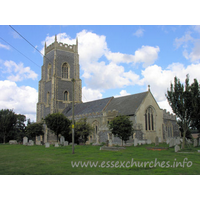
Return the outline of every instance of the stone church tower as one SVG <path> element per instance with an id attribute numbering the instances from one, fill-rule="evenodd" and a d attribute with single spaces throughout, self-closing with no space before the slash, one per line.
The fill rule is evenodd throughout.
<path id="1" fill-rule="evenodd" d="M 39 93 L 37 107 L 37 122 L 39 122 L 43 119 L 49 114 L 60 112 L 61 113 L 72 101 L 72 97 L 73 85 L 72 79 L 75 79 L 75 94 L 74 98 L 76 103 L 82 103 L 82 82 L 80 78 L 79 60 L 78 47 L 78 38 L 75 45 L 71 45 L 60 43 L 59 44 L 57 40 L 57 36 L 55 36 L 55 42 L 48 46 L 45 45 L 45 55 L 43 58 L 43 64 L 41 72 L 41 79 L 39 82 Z"/>

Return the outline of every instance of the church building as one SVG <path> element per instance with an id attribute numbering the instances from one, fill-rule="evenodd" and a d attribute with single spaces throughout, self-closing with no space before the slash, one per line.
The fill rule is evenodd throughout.
<path id="1" fill-rule="evenodd" d="M 41 79 L 39 82 L 39 93 L 37 107 L 37 122 L 39 122 L 43 119 L 50 113 L 55 113 L 59 112 L 64 114 L 67 118 L 72 119 L 72 94 L 73 84 L 72 80 L 75 80 L 74 96 L 75 104 L 74 108 L 75 120 L 78 120 L 82 118 L 86 118 L 88 123 L 92 125 L 94 129 L 93 133 L 88 138 L 87 144 L 94 143 L 99 144 L 108 140 L 113 144 L 121 144 L 121 140 L 110 133 L 108 126 L 110 121 L 115 117 L 119 115 L 125 115 L 130 117 L 130 119 L 133 123 L 134 133 L 127 142 L 132 143 L 135 138 L 142 140 L 146 140 L 148 139 L 154 142 L 157 135 L 161 142 L 166 140 L 169 137 L 179 137 L 180 135 L 179 128 L 176 122 L 176 116 L 160 108 L 150 90 L 150 86 L 148 87 L 148 91 L 136 94 L 120 97 L 111 97 L 93 101 L 82 103 L 82 82 L 80 78 L 80 72 L 78 48 L 78 39 L 76 39 L 76 45 L 71 45 L 58 43 L 56 35 L 55 37 L 55 42 L 48 46 L 45 45 L 45 54 L 43 59 L 42 74 Z M 53 143 L 56 141 L 55 135 L 45 127 L 45 132 L 43 141 Z"/>

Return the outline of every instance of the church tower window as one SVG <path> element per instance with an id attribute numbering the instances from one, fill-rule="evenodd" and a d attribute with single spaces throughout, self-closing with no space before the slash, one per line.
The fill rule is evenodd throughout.
<path id="1" fill-rule="evenodd" d="M 69 65 L 66 63 L 65 62 L 62 66 L 62 78 L 67 79 L 69 79 Z"/>
<path id="2" fill-rule="evenodd" d="M 155 117 L 155 113 L 152 107 L 148 107 L 145 114 L 145 128 L 147 131 L 151 131 L 155 130 L 154 121 Z"/>
<path id="3" fill-rule="evenodd" d="M 68 91 L 65 91 L 64 94 L 64 101 L 68 101 L 69 99 L 69 95 Z"/>

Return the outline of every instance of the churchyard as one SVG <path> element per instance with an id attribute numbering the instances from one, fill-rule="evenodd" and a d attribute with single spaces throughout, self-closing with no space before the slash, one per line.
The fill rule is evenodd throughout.
<path id="1" fill-rule="evenodd" d="M 47 143 L 43 145 L 34 145 L 34 142 L 25 140 L 26 144 L 16 144 L 12 140 L 12 144 L 0 144 L 0 174 L 3 175 L 91 175 L 168 175 L 199 175 L 200 173 L 200 150 L 199 141 L 194 140 L 194 143 L 188 142 L 184 150 L 180 149 L 180 145 L 177 145 L 177 139 L 172 141 L 170 140 L 165 143 L 159 143 L 159 138 L 157 138 L 155 143 L 140 141 L 130 146 L 122 147 L 114 147 L 106 149 L 102 145 L 98 146 L 90 145 L 75 145 L 75 154 L 72 154 L 72 146 L 61 139 L 63 144 L 62 145 L 58 144 L 54 145 Z M 81 162 L 85 162 L 88 166 L 81 166 Z M 179 161 L 182 165 L 176 165 Z M 91 163 L 95 164 L 91 167 Z"/>

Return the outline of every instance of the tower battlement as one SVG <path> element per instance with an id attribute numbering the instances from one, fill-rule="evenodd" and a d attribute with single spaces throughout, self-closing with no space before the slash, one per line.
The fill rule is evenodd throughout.
<path id="1" fill-rule="evenodd" d="M 57 36 L 55 36 L 55 42 L 51 44 L 48 46 L 47 47 L 45 42 L 45 55 L 54 49 L 57 49 L 66 51 L 74 53 L 78 53 L 78 39 L 76 39 L 76 44 L 72 45 L 67 44 L 63 43 L 57 41 Z"/>

